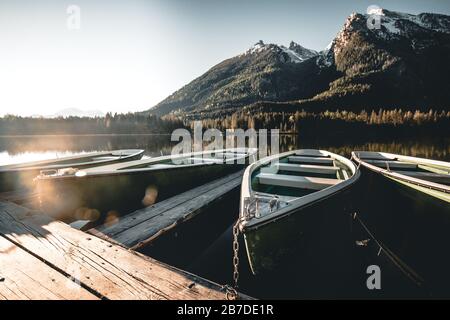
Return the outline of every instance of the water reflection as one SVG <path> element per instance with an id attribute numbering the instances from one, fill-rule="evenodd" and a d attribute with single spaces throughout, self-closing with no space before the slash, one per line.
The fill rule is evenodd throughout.
<path id="1" fill-rule="evenodd" d="M 305 148 L 322 149 L 345 156 L 350 157 L 352 151 L 359 150 L 385 152 L 433 159 L 446 161 L 450 161 L 450 138 L 428 139 L 421 138 L 406 140 L 394 140 L 389 141 L 383 140 L 378 141 L 362 142 L 356 136 L 354 140 L 338 141 L 331 139 L 327 141 L 322 140 L 312 141 L 306 141 L 300 137 L 296 136 L 282 136 L 280 139 L 281 149 L 286 150 Z"/>
<path id="2" fill-rule="evenodd" d="M 170 154 L 172 147 L 178 142 L 171 142 L 170 135 L 100 135 L 66 136 L 30 136 L 0 137 L 0 164 L 14 163 L 68 156 L 88 152 L 113 150 L 118 149 L 145 149 L 147 156 L 158 156 L 162 154 Z M 387 141 L 372 141 L 368 142 L 362 141 L 356 137 L 352 140 L 343 141 L 331 138 L 326 139 L 306 140 L 296 135 L 280 135 L 280 152 L 302 148 L 313 148 L 324 149 L 349 157 L 352 150 L 381 151 L 441 160 L 450 161 L 450 138 L 397 140 Z"/>
<path id="3" fill-rule="evenodd" d="M 174 144 L 170 140 L 170 135 L 90 135 L 76 136 L 62 135 L 60 136 L 0 136 L 0 165 L 38 160 L 57 158 L 89 152 L 104 151 L 119 149 L 146 149 L 146 156 L 157 156 L 163 154 L 170 154 L 171 149 Z"/>

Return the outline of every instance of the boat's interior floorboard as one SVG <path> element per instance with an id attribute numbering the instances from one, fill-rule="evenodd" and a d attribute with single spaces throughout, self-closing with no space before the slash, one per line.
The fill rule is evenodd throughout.
<path id="1" fill-rule="evenodd" d="M 304 174 L 300 174 L 296 172 L 290 171 L 280 170 L 276 172 L 278 173 L 276 174 L 295 176 L 306 176 L 306 175 L 310 177 L 325 178 L 335 179 L 338 178 L 337 173 L 338 172 L 332 173 L 334 174 L 324 173 L 317 173 L 309 172 Z"/>
<path id="2" fill-rule="evenodd" d="M 262 185 L 258 183 L 258 184 L 252 186 L 253 191 L 264 193 L 270 195 L 275 195 L 289 197 L 293 198 L 297 198 L 305 196 L 315 192 L 314 190 L 301 189 L 297 188 L 289 187 L 285 187 L 270 185 Z"/>
<path id="3" fill-rule="evenodd" d="M 323 189 L 341 182 L 341 180 L 337 179 L 325 178 L 321 178 L 305 176 L 298 176 L 277 174 L 265 173 L 261 173 L 256 176 L 260 184 L 264 184 L 280 186 L 298 188 L 302 189 L 321 190 Z"/>
<path id="4" fill-rule="evenodd" d="M 289 156 L 288 158 L 288 162 L 290 163 L 309 164 L 320 164 L 333 166 L 334 162 L 335 161 L 331 158 L 323 157 L 315 157 L 295 156 Z"/>
<path id="5" fill-rule="evenodd" d="M 305 173 L 312 174 L 310 173 L 321 174 L 329 174 L 336 175 L 337 171 L 341 170 L 340 169 L 339 167 L 333 166 L 308 165 L 297 164 L 287 163 L 277 163 L 277 164 L 273 166 L 279 170 L 277 171 L 292 172 L 293 172 L 297 174 Z"/>

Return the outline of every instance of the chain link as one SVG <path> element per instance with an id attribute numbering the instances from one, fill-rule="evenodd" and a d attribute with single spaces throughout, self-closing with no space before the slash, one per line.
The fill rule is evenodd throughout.
<path id="1" fill-rule="evenodd" d="M 239 224 L 240 220 L 239 218 L 233 226 L 233 260 L 232 258 L 233 266 L 233 287 L 226 285 L 224 287 L 226 292 L 226 296 L 227 300 L 234 300 L 238 299 L 238 292 L 237 292 L 239 276 Z"/>
<path id="2" fill-rule="evenodd" d="M 233 259 L 233 274 L 234 288 L 236 289 L 238 288 L 239 272 L 239 244 L 238 240 L 239 232 L 239 220 L 238 220 L 233 227 L 233 254 L 234 252 Z"/>
<path id="3" fill-rule="evenodd" d="M 238 294 L 236 290 L 232 287 L 230 285 L 227 285 L 223 286 L 225 290 L 226 294 L 226 299 L 229 300 L 237 300 L 238 296 Z"/>

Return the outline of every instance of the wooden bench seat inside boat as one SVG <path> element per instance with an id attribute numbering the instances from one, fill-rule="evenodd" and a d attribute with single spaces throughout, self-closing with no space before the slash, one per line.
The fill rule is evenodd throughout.
<path id="1" fill-rule="evenodd" d="M 364 160 L 368 163 L 383 168 L 388 168 L 389 165 L 389 169 L 416 169 L 418 164 L 405 162 L 396 161 L 392 161 L 374 160 Z"/>
<path id="2" fill-rule="evenodd" d="M 282 171 L 298 172 L 307 173 L 329 174 L 336 174 L 336 172 L 340 169 L 339 167 L 331 166 L 324 166 L 299 164 L 281 163 L 277 163 L 279 164 L 275 164 L 275 167 Z"/>
<path id="3" fill-rule="evenodd" d="M 299 156 L 316 157 L 325 157 L 329 158 L 329 155 L 327 155 L 323 152 L 319 150 L 299 150 L 295 152 L 295 156 Z"/>
<path id="4" fill-rule="evenodd" d="M 368 160 L 375 160 L 390 161 L 394 161 L 397 159 L 393 158 L 390 158 L 386 156 L 379 153 L 371 152 L 357 152 L 356 155 L 365 161 Z"/>
<path id="5" fill-rule="evenodd" d="M 297 156 L 289 156 L 288 159 L 289 162 L 298 163 L 311 163 L 318 164 L 333 165 L 333 159 L 331 158 L 321 157 L 317 157 Z"/>
<path id="6" fill-rule="evenodd" d="M 438 183 L 446 183 L 446 184 L 450 183 L 450 175 L 444 174 L 439 174 L 430 172 L 410 171 L 402 171 L 398 172 L 398 173 L 409 176 L 415 178 Z"/>
<path id="7" fill-rule="evenodd" d="M 330 186 L 332 186 L 342 181 L 343 180 L 335 179 L 324 178 L 308 177 L 300 176 L 284 175 L 268 173 L 261 173 L 257 175 L 260 184 L 296 188 L 314 190 L 321 190 Z"/>

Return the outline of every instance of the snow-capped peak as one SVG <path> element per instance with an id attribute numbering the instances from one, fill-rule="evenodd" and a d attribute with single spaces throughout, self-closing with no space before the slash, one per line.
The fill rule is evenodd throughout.
<path id="1" fill-rule="evenodd" d="M 255 54 L 260 53 L 266 50 L 272 50 L 279 53 L 283 53 L 286 55 L 282 59 L 283 62 L 287 62 L 298 63 L 302 62 L 310 58 L 319 55 L 315 50 L 308 49 L 292 41 L 288 47 L 283 45 L 271 44 L 265 44 L 261 39 L 242 55 Z"/>
<path id="2" fill-rule="evenodd" d="M 292 41 L 291 42 L 288 48 L 284 46 L 280 46 L 281 49 L 289 56 L 290 60 L 290 62 L 299 63 L 318 55 L 318 53 L 314 50 L 308 49 Z"/>
<path id="3" fill-rule="evenodd" d="M 375 35 L 376 37 L 385 41 L 404 39 L 410 42 L 410 46 L 415 50 L 421 50 L 429 45 L 431 42 L 426 40 L 431 38 L 433 33 L 443 33 L 450 34 L 450 17 L 442 14 L 423 13 L 416 15 L 391 11 L 375 6 L 370 6 L 365 14 L 352 13 L 346 20 L 342 29 L 325 50 L 321 51 L 316 61 L 320 67 L 333 65 L 336 56 L 347 46 L 352 37 L 355 32 L 361 32 L 365 34 Z"/>
<path id="4" fill-rule="evenodd" d="M 368 7 L 367 12 L 368 15 L 384 15 L 383 9 L 375 5 L 372 5 Z"/>
<path id="5" fill-rule="evenodd" d="M 250 53 L 260 52 L 262 50 L 266 47 L 266 44 L 261 40 L 260 40 L 252 46 L 247 52 Z"/>
<path id="6" fill-rule="evenodd" d="M 374 28 L 370 28 L 374 31 L 380 31 L 388 33 L 395 36 L 396 35 L 407 36 L 412 31 L 414 31 L 418 28 L 437 32 L 450 33 L 450 20 L 448 16 L 436 14 L 423 13 L 416 15 L 392 11 L 391 11 L 373 6 L 373 8 L 367 10 L 366 19 L 379 19 L 379 24 L 377 29 L 376 21 L 374 21 Z"/>

